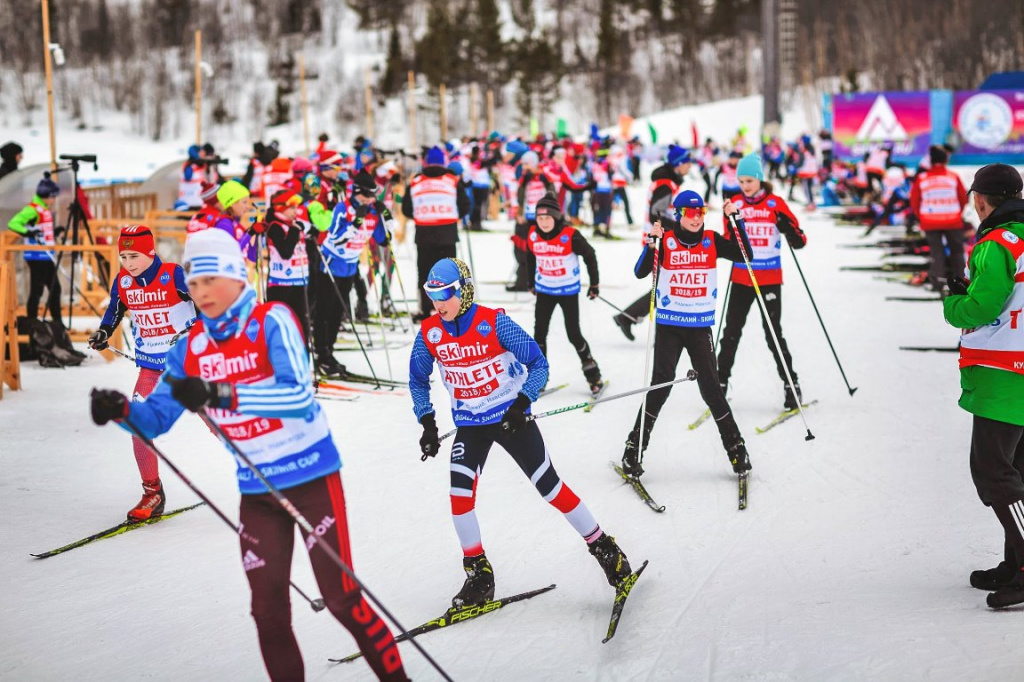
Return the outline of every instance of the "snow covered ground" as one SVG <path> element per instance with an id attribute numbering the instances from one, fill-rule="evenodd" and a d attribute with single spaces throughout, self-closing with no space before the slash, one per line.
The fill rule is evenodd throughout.
<path id="1" fill-rule="evenodd" d="M 555 466 L 637 565 L 645 558 L 651 563 L 634 591 L 615 639 L 602 646 L 613 593 L 576 533 L 537 493 L 503 451 L 495 447 L 480 487 L 478 512 L 500 595 L 558 583 L 554 592 L 420 640 L 456 680 L 1007 680 L 1020 672 L 1017 614 L 991 612 L 966 580 L 970 571 L 999 562 L 1002 532 L 992 514 L 977 501 L 967 468 L 971 418 L 957 407 L 958 377 L 955 354 L 900 352 L 899 345 L 956 345 L 957 332 L 944 324 L 939 304 L 883 302 L 912 290 L 837 266 L 877 263 L 877 251 L 837 249 L 860 232 L 815 216 L 804 222 L 811 244 L 798 255 L 856 394 L 849 397 L 788 253 L 784 327 L 806 399 L 820 400 L 806 415 L 816 439 L 807 443 L 798 418 L 762 436 L 754 431 L 778 413 L 784 393 L 753 313 L 733 375 L 732 404 L 751 451 L 750 508 L 737 512 L 735 483 L 713 426 L 685 429 L 704 407 L 693 384 L 678 386 L 663 411 L 646 458 L 648 488 L 668 511 L 655 515 L 611 472 L 640 401 L 633 398 L 540 421 Z M 115 524 L 139 496 L 138 476 L 127 434 L 90 423 L 87 394 L 94 385 L 131 391 L 136 373 L 130 362 L 93 359 L 78 369 L 51 370 L 25 365 L 23 392 L 8 392 L 0 404 L 0 652 L 0 680 L 256 680 L 264 677 L 235 537 L 205 508 L 41 562 L 28 556 Z M 462 581 L 461 554 L 449 516 L 447 467 L 442 457 L 421 464 L 417 446 L 420 430 L 404 393 L 324 403 L 342 453 L 356 571 L 409 628 L 442 612 Z M 232 459 L 197 420 L 188 415 L 157 444 L 232 517 L 238 512 Z M 619 334 L 604 303 L 583 302 L 583 330 L 615 394 L 643 381 L 645 322 L 635 343 Z M 355 651 L 351 637 L 328 615 L 294 602 L 294 622 L 311 680 L 372 679 L 364 663 L 333 667 L 325 659 Z M 512 267 L 508 235 L 498 232 L 472 236 L 480 303 L 502 306 L 528 330 L 532 327 L 532 301 L 494 284 Z M 646 290 L 630 272 L 638 250 L 636 232 L 623 241 L 598 243 L 603 295 L 623 306 Z M 570 387 L 540 401 L 541 410 L 585 400 L 585 382 L 559 320 L 549 340 L 553 384 L 569 381 Z M 171 507 L 192 503 L 194 495 L 165 468 L 163 478 Z M 438 678 L 408 643 L 402 653 L 414 680 Z M 292 577 L 303 589 L 317 593 L 306 558 L 298 548 Z M 414 253 L 405 245 L 399 259 L 407 281 L 414 281 Z M 408 348 L 390 352 L 395 375 L 405 377 Z M 434 385 L 442 431 L 450 423 L 441 386 Z M 358 353 L 345 353 L 343 361 L 357 370 L 366 368 Z M 378 372 L 386 371 L 383 351 L 372 352 Z"/>

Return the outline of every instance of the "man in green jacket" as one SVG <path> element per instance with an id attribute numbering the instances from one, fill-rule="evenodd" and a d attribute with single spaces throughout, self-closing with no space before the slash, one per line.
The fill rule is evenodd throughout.
<path id="1" fill-rule="evenodd" d="M 982 221 L 978 230 L 978 240 L 967 266 L 967 279 L 951 278 L 948 284 L 951 294 L 943 301 L 946 322 L 962 329 L 960 359 L 962 394 L 958 405 L 974 415 L 970 462 L 972 477 L 981 501 L 992 508 L 1004 529 L 1004 559 L 996 568 L 974 571 L 970 577 L 971 586 L 993 592 L 986 598 L 989 607 L 998 608 L 1024 603 L 1024 419 L 1024 202 L 1021 198 L 1024 184 L 1018 170 L 1004 164 L 991 164 L 978 170 L 970 190 L 975 208 Z"/>

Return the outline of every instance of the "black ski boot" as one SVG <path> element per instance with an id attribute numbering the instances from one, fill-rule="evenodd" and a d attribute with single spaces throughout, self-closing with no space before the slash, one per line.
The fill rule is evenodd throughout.
<path id="1" fill-rule="evenodd" d="M 794 377 L 792 389 L 787 383 L 784 387 L 785 391 L 784 409 L 789 410 L 795 410 L 802 402 L 802 392 L 798 381 Z"/>
<path id="2" fill-rule="evenodd" d="M 355 321 L 359 323 L 365 323 L 369 322 L 369 314 L 367 300 L 362 299 L 357 301 L 355 313 Z"/>
<path id="3" fill-rule="evenodd" d="M 317 360 L 317 372 L 323 375 L 334 378 L 342 378 L 347 375 L 347 368 L 336 360 L 333 355 L 324 353 L 320 355 Z"/>
<path id="4" fill-rule="evenodd" d="M 588 545 L 588 550 L 597 560 L 603 570 L 610 586 L 617 588 L 620 583 L 632 573 L 627 557 L 618 546 L 613 537 L 603 532 L 599 539 Z"/>
<path id="5" fill-rule="evenodd" d="M 478 605 L 493 599 L 495 591 L 495 584 L 492 568 L 485 554 L 474 557 L 464 557 L 463 566 L 467 576 L 462 588 L 452 600 L 452 608 L 461 608 L 465 606 Z"/>
<path id="6" fill-rule="evenodd" d="M 635 337 L 632 331 L 633 321 L 629 319 L 626 315 L 621 313 L 614 316 L 613 320 L 620 329 L 626 338 L 631 341 L 635 341 Z"/>
<path id="7" fill-rule="evenodd" d="M 742 474 L 752 469 L 747 451 L 743 440 L 740 439 L 727 447 L 727 455 L 735 473 Z"/>
<path id="8" fill-rule="evenodd" d="M 1004 543 L 1004 559 L 995 568 L 973 571 L 970 576 L 970 585 L 978 590 L 994 591 L 1006 586 L 1016 574 L 1018 565 L 1014 551 L 1009 544 Z"/>
<path id="9" fill-rule="evenodd" d="M 582 368 L 592 394 L 595 397 L 599 395 L 605 386 L 598 366 L 591 357 L 590 361 L 584 363 Z"/>
<path id="10" fill-rule="evenodd" d="M 1020 570 L 1016 570 L 1011 580 L 1003 586 L 989 594 L 986 599 L 987 605 L 991 608 L 1002 608 L 1016 605 L 1024 603 L 1024 571 Z"/>

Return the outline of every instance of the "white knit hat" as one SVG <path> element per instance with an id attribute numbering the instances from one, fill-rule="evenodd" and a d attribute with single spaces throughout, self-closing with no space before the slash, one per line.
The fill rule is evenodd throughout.
<path id="1" fill-rule="evenodd" d="M 239 243 L 228 233 L 218 228 L 210 228 L 188 236 L 184 247 L 183 264 L 188 282 L 197 277 L 210 276 L 224 277 L 244 282 L 248 282 L 248 274 Z"/>

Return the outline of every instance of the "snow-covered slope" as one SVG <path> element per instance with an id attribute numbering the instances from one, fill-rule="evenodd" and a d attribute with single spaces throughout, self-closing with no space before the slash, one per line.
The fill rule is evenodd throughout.
<path id="1" fill-rule="evenodd" d="M 479 518 L 500 595 L 557 583 L 557 590 L 482 619 L 425 636 L 421 641 L 456 680 L 1014 680 L 1021 664 L 1013 614 L 993 614 L 967 582 L 969 571 L 998 563 L 1002 540 L 998 523 L 976 499 L 967 467 L 971 419 L 955 405 L 959 392 L 955 354 L 898 352 L 898 345 L 956 345 L 957 332 L 944 324 L 938 303 L 884 303 L 885 294 L 906 294 L 902 286 L 836 268 L 877 261 L 875 252 L 837 249 L 858 233 L 817 217 L 804 221 L 810 242 L 799 258 L 856 394 L 849 397 L 788 253 L 784 328 L 806 398 L 820 400 L 806 415 L 816 440 L 805 443 L 801 421 L 795 419 L 763 436 L 754 432 L 781 408 L 782 390 L 756 317 L 752 312 L 733 376 L 731 401 L 753 458 L 749 510 L 736 511 L 736 487 L 713 425 L 685 429 L 704 407 L 693 384 L 677 387 L 662 413 L 647 454 L 645 482 L 667 512 L 654 515 L 611 473 L 640 402 L 633 398 L 540 421 L 554 464 L 635 563 L 650 559 L 613 641 L 602 646 L 612 592 L 576 533 L 537 493 L 500 447 L 493 450 L 479 489 Z M 92 360 L 80 369 L 51 370 L 25 365 L 23 392 L 8 392 L 0 404 L 0 613 L 0 680 L 254 680 L 264 678 L 235 537 L 206 509 L 40 562 L 28 556 L 116 523 L 138 497 L 138 477 L 127 434 L 90 423 L 87 395 L 93 385 L 132 389 L 136 371 L 128 362 Z M 461 555 L 449 516 L 448 468 L 443 457 L 421 464 L 417 444 L 420 432 L 406 394 L 324 404 L 342 453 L 356 571 L 408 627 L 441 613 L 462 582 Z M 230 457 L 197 420 L 187 415 L 158 444 L 232 516 L 238 500 Z M 583 330 L 615 394 L 642 384 L 646 326 L 632 344 L 612 325 L 610 307 L 583 301 Z M 294 602 L 293 616 L 310 680 L 372 679 L 364 663 L 332 668 L 325 659 L 355 651 L 351 638 L 330 616 Z M 635 232 L 625 241 L 597 244 L 604 296 L 623 306 L 646 290 L 630 273 L 638 250 Z M 571 387 L 539 401 L 538 410 L 583 401 L 586 384 L 559 320 L 548 339 L 553 383 L 571 382 Z M 512 267 L 508 235 L 501 232 L 472 236 L 479 280 L 497 280 Z M 499 306 L 532 330 L 532 300 L 484 282 L 477 290 L 480 302 Z M 439 679 L 409 645 L 401 645 L 408 669 L 416 680 Z M 303 589 L 316 592 L 307 560 L 298 549 L 292 577 Z M 194 501 L 185 486 L 164 471 L 170 506 Z M 414 280 L 413 251 L 405 245 L 399 258 L 406 282 Z M 396 376 L 406 376 L 407 349 L 390 352 Z M 441 387 L 434 386 L 442 431 L 450 423 Z M 365 366 L 357 353 L 342 358 L 356 370 Z M 378 371 L 386 371 L 381 350 L 372 355 Z"/>

